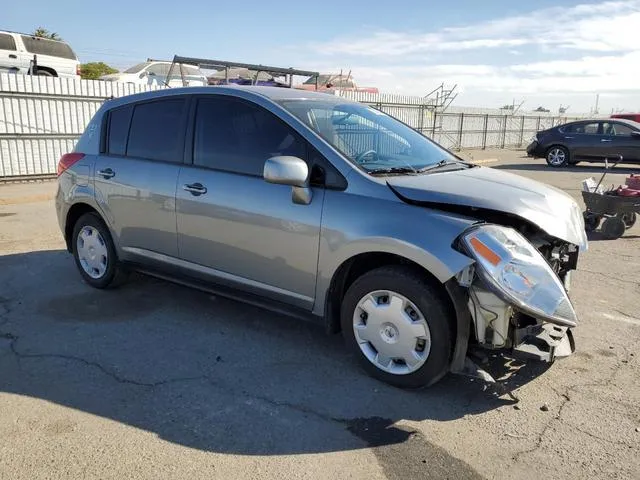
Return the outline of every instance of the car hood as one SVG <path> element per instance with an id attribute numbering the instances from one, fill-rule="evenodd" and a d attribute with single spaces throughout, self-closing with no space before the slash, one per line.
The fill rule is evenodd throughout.
<path id="1" fill-rule="evenodd" d="M 490 168 L 475 167 L 467 169 L 413 176 L 387 177 L 387 183 L 402 200 L 437 206 L 449 205 L 473 207 L 502 212 L 514 215 L 531 222 L 550 235 L 578 246 L 585 251 L 588 244 L 581 209 L 573 198 L 562 191 L 548 185 L 516 175 Z"/>

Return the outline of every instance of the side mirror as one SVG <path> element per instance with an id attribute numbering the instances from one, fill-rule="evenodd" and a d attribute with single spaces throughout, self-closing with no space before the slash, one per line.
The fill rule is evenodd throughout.
<path id="1" fill-rule="evenodd" d="M 274 156 L 265 161 L 263 176 L 266 182 L 276 184 L 293 186 L 292 193 L 292 201 L 297 204 L 310 204 L 312 197 L 312 192 L 309 186 L 309 169 L 307 163 L 298 157 L 288 156 Z"/>

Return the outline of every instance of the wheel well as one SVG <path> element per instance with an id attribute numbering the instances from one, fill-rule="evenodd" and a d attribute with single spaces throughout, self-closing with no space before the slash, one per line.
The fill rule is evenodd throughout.
<path id="1" fill-rule="evenodd" d="M 94 208 L 87 204 L 81 203 L 77 203 L 72 206 L 69 210 L 66 217 L 65 228 L 65 239 L 68 251 L 71 252 L 72 250 L 71 239 L 73 232 L 74 227 L 77 221 L 80 217 L 86 213 L 92 212 L 97 213 L 97 212 Z"/>
<path id="2" fill-rule="evenodd" d="M 36 69 L 46 71 L 50 73 L 54 76 L 57 77 L 58 75 L 56 71 L 52 68 L 38 65 Z"/>
<path id="3" fill-rule="evenodd" d="M 415 262 L 398 255 L 382 252 L 370 252 L 355 256 L 342 263 L 333 276 L 327 296 L 325 310 L 326 325 L 328 333 L 337 333 L 341 331 L 340 317 L 341 302 L 348 289 L 357 278 L 370 271 L 383 266 L 406 265 L 413 267 L 422 274 L 442 296 L 453 311 L 453 303 L 443 284 L 430 272 Z"/>
<path id="4" fill-rule="evenodd" d="M 565 149 L 568 153 L 570 153 L 568 147 L 562 144 L 553 144 L 546 148 L 545 153 L 545 157 L 546 157 L 551 149 L 556 148 L 561 148 Z"/>

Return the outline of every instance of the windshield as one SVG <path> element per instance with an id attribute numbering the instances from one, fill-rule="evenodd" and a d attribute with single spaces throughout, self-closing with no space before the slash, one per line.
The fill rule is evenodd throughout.
<path id="1" fill-rule="evenodd" d="M 457 158 L 419 133 L 390 116 L 371 107 L 357 103 L 345 103 L 342 99 L 330 97 L 326 100 L 290 99 L 280 101 L 282 106 L 314 130 L 352 162 L 367 171 L 381 171 L 387 169 L 404 169 L 418 171 L 424 168 L 444 162 L 457 162 Z"/>
<path id="2" fill-rule="evenodd" d="M 137 73 L 144 69 L 145 67 L 149 65 L 149 63 L 148 62 L 144 62 L 136 65 L 125 70 L 124 69 L 124 73 Z"/>

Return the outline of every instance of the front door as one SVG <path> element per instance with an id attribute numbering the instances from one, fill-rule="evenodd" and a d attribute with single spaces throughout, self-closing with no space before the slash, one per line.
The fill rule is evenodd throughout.
<path id="1" fill-rule="evenodd" d="M 609 125 L 612 141 L 611 149 L 618 154 L 623 156 L 624 161 L 636 161 L 640 160 L 640 136 L 631 134 L 635 130 L 630 126 L 620 122 L 606 122 L 605 125 Z"/>
<path id="2" fill-rule="evenodd" d="M 308 205 L 293 204 L 291 187 L 266 183 L 262 177 L 265 160 L 274 155 L 291 155 L 306 159 L 308 145 L 290 127 L 272 113 L 257 105 L 237 98 L 217 96 L 200 97 L 196 106 L 193 145 L 193 165 L 183 167 L 180 173 L 177 194 L 178 241 L 180 257 L 201 273 L 205 272 L 214 280 L 283 302 L 309 309 L 313 306 L 317 269 L 321 217 L 324 195 L 323 188 L 314 188 L 312 202 Z"/>
<path id="3" fill-rule="evenodd" d="M 184 143 L 184 127 L 186 119 L 187 101 L 186 97 L 167 97 L 147 102 L 118 108 L 109 112 L 106 153 L 97 158 L 94 171 L 96 198 L 105 218 L 116 236 L 126 258 L 132 257 L 137 259 L 154 258 L 159 254 L 177 257 L 177 242 L 175 197 L 178 175 L 183 157 Z"/>

